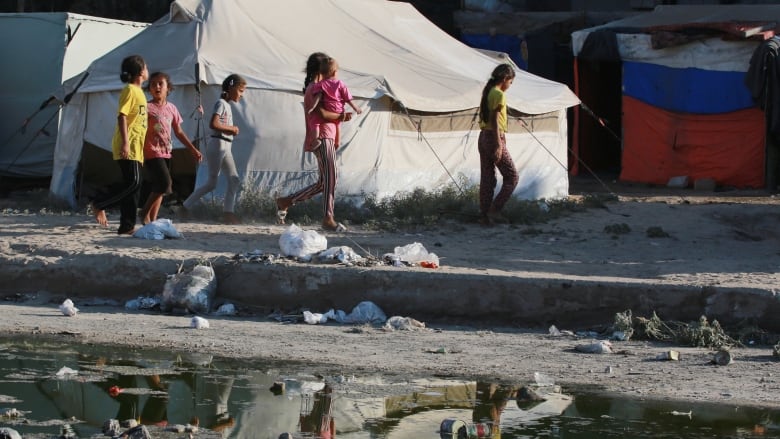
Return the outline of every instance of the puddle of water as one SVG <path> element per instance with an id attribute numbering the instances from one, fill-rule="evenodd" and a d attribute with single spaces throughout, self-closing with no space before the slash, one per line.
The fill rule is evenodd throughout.
<path id="1" fill-rule="evenodd" d="M 485 437 L 507 439 L 534 438 L 643 438 L 780 437 L 779 411 L 730 406 L 635 400 L 581 392 L 561 393 L 553 387 L 504 386 L 485 382 L 444 380 L 421 380 L 409 383 L 384 383 L 381 377 L 351 377 L 333 389 L 319 378 L 294 373 L 283 365 L 241 366 L 234 361 L 215 359 L 207 355 L 122 351 L 95 349 L 88 353 L 80 346 L 80 352 L 62 346 L 0 343 L 0 427 L 13 428 L 26 438 L 57 437 L 66 423 L 80 437 L 102 437 L 102 424 L 109 419 L 136 419 L 151 429 L 154 438 L 183 436 L 165 432 L 165 428 L 177 424 L 198 423 L 198 438 L 277 438 L 286 431 L 294 437 L 356 439 L 458 438 L 457 428 L 483 420 Z M 517 402 L 516 396 L 530 389 L 543 397 L 544 401 Z M 2 416 L 8 409 L 16 409 L 21 416 Z M 273 388 L 283 381 L 284 391 Z"/>

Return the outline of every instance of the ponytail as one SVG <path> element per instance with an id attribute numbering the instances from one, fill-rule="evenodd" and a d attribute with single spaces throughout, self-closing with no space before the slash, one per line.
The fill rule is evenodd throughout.
<path id="1" fill-rule="evenodd" d="M 137 77 L 141 75 L 146 65 L 144 59 L 139 55 L 132 55 L 123 59 L 121 66 L 120 79 L 123 83 L 130 83 Z"/>
<path id="2" fill-rule="evenodd" d="M 488 107 L 488 95 L 491 89 L 508 78 L 515 78 L 515 72 L 512 66 L 508 64 L 501 64 L 496 66 L 492 73 L 490 78 L 483 89 L 479 109 L 479 116 L 480 122 L 489 123 L 490 119 L 490 110 Z"/>

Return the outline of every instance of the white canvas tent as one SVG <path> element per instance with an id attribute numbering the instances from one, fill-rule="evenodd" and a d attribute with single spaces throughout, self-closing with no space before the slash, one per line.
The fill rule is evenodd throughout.
<path id="1" fill-rule="evenodd" d="M 0 115 L 0 176 L 31 178 L 48 177 L 52 174 L 53 155 L 58 128 L 58 107 L 42 105 L 61 86 L 63 81 L 83 71 L 93 61 L 144 29 L 149 24 L 99 18 L 71 13 L 2 13 L 0 17 L 0 39 L 6 43 L 0 46 L 0 59 L 5 60 L 4 68 L 0 72 Z"/>
<path id="2" fill-rule="evenodd" d="M 169 98 L 186 118 L 199 101 L 208 112 L 219 94 L 221 81 L 230 73 L 239 73 L 248 80 L 248 88 L 241 102 L 234 107 L 234 118 L 241 131 L 232 145 L 239 172 L 247 182 L 272 195 L 300 188 L 316 180 L 316 161 L 302 153 L 303 123 L 301 90 L 305 60 L 311 52 L 322 51 L 339 60 L 340 74 L 365 112 L 342 127 L 342 145 L 338 152 L 339 183 L 336 190 L 342 194 L 372 193 L 380 197 L 416 187 L 434 189 L 450 183 L 461 174 L 476 182 L 480 166 L 476 145 L 479 130 L 475 118 L 481 91 L 497 61 L 453 39 L 428 21 L 408 3 L 379 0 L 219 0 L 177 0 L 172 3 L 170 13 L 129 41 L 94 62 L 86 71 L 87 77 L 63 112 L 63 127 L 58 138 L 51 192 L 75 206 L 74 181 L 84 141 L 108 150 L 114 128 L 121 60 L 130 53 L 143 55 L 151 71 L 161 70 L 170 74 L 176 89 Z M 565 168 L 567 145 L 566 109 L 579 101 L 566 86 L 519 71 L 508 97 L 510 108 L 533 116 L 513 122 L 508 141 L 521 174 L 517 195 L 526 198 L 553 198 L 568 195 L 568 174 Z M 188 118 L 183 125 L 190 137 L 196 137 L 197 121 Z M 200 166 L 198 178 L 204 178 L 205 166 Z"/>

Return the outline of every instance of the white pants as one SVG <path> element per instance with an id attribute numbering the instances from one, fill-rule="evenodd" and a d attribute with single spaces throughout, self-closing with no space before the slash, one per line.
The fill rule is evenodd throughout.
<path id="1" fill-rule="evenodd" d="M 223 211 L 227 213 L 234 212 L 237 195 L 240 186 L 240 182 L 231 150 L 231 142 L 226 141 L 218 138 L 210 138 L 206 148 L 205 157 L 208 170 L 208 176 L 206 182 L 201 186 L 195 189 L 191 195 L 182 203 L 185 208 L 189 209 L 205 195 L 215 189 L 217 185 L 219 175 L 221 170 L 227 177 L 227 188 L 224 199 Z"/>

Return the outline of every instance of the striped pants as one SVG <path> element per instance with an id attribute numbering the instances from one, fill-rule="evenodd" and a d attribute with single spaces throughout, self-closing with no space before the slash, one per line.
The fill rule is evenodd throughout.
<path id="1" fill-rule="evenodd" d="M 323 205 L 325 218 L 332 218 L 334 215 L 334 198 L 337 176 L 335 161 L 335 150 L 334 139 L 327 139 L 321 139 L 321 145 L 313 152 L 317 157 L 319 172 L 319 177 L 317 182 L 289 196 L 292 204 L 296 204 L 302 201 L 309 199 L 322 192 L 323 194 Z"/>

